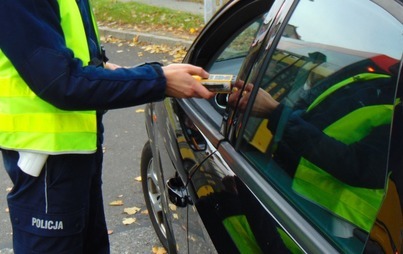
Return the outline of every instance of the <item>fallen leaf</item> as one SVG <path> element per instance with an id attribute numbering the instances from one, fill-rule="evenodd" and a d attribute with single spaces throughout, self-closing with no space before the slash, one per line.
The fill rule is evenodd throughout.
<path id="1" fill-rule="evenodd" d="M 176 58 L 171 61 L 174 63 L 181 63 L 183 59 L 181 58 Z"/>
<path id="2" fill-rule="evenodd" d="M 178 219 L 178 217 L 179 219 L 178 214 L 175 213 L 172 215 L 174 219 Z"/>
<path id="3" fill-rule="evenodd" d="M 148 210 L 144 210 L 140 212 L 142 213 L 140 214 L 148 215 Z"/>
<path id="4" fill-rule="evenodd" d="M 108 230 L 108 235 L 109 235 L 113 234 L 113 230 Z"/>
<path id="5" fill-rule="evenodd" d="M 129 225 L 137 221 L 136 220 L 135 218 L 126 218 L 124 219 L 123 219 L 122 223 L 125 225 Z"/>
<path id="6" fill-rule="evenodd" d="M 143 113 L 144 111 L 144 109 L 138 109 L 137 108 L 136 113 Z"/>
<path id="7" fill-rule="evenodd" d="M 132 41 L 135 45 L 136 44 L 139 42 L 139 37 L 137 34 L 136 36 L 134 36 Z"/>
<path id="8" fill-rule="evenodd" d="M 153 246 L 152 249 L 152 253 L 157 254 L 166 254 L 167 252 L 165 249 L 165 248 L 157 246 Z"/>
<path id="9" fill-rule="evenodd" d="M 12 189 L 12 187 L 8 187 L 7 189 L 6 187 L 6 192 L 10 192 Z"/>
<path id="10" fill-rule="evenodd" d="M 128 215 L 132 215 L 137 213 L 137 212 L 141 210 L 141 208 L 135 207 L 131 207 L 129 208 L 124 208 L 124 212 L 128 214 Z"/>
<path id="11" fill-rule="evenodd" d="M 121 194 L 116 197 L 121 198 L 123 197 L 123 194 Z"/>
<path id="12" fill-rule="evenodd" d="M 9 213 L 9 209 L 8 206 L 5 210 L 6 213 Z"/>
<path id="13" fill-rule="evenodd" d="M 136 181 L 141 182 L 142 180 L 141 176 L 139 176 L 135 178 Z"/>
<path id="14" fill-rule="evenodd" d="M 177 207 L 177 206 L 173 204 L 169 204 L 169 206 L 170 210 L 175 211 L 176 211 Z"/>
<path id="15" fill-rule="evenodd" d="M 122 206 L 124 204 L 123 201 L 124 200 L 117 200 L 110 202 L 109 205 L 112 206 Z"/>

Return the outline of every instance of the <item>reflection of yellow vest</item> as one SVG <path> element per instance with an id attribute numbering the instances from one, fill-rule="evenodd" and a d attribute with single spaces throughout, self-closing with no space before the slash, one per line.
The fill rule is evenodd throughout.
<path id="1" fill-rule="evenodd" d="M 251 253 L 258 254 L 263 253 L 259 246 L 252 231 L 245 215 L 235 215 L 226 218 L 223 220 L 223 224 L 237 248 L 241 254 L 247 254 Z"/>
<path id="2" fill-rule="evenodd" d="M 72 153 L 93 153 L 96 149 L 96 130 L 97 132 L 95 111 L 65 111 L 57 108 L 38 97 L 28 86 L 23 80 L 4 53 L 0 49 L 0 147 L 7 149 L 32 151 L 41 152 L 49 154 Z M 79 58 L 85 65 L 89 62 L 90 58 L 86 35 L 78 6 L 76 1 L 64 0 L 59 0 L 61 23 L 65 38 L 67 47 L 73 50 L 75 57 Z"/>
<path id="3" fill-rule="evenodd" d="M 347 220 L 366 231 L 369 232 L 374 223 L 384 195 L 384 189 L 370 189 L 354 187 L 340 181 L 325 171 L 304 158 L 301 159 L 297 169 L 293 183 L 293 188 L 296 192 Z M 359 141 L 367 136 L 375 127 L 390 124 L 392 118 L 394 105 L 378 105 L 362 107 L 346 115 L 324 129 L 323 132 L 327 135 L 336 139 L 345 144 L 351 144 Z M 308 111 L 317 105 L 336 90 L 357 80 L 366 80 L 384 78 L 388 78 L 391 76 L 378 74 L 366 73 L 343 81 L 333 86 L 327 90 L 313 102 Z"/>

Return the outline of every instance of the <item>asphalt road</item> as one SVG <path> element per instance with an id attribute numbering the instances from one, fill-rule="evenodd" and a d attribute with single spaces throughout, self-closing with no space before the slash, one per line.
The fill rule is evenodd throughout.
<path id="1" fill-rule="evenodd" d="M 136 107 L 108 111 L 104 118 L 105 132 L 105 148 L 103 182 L 104 203 L 107 220 L 108 229 L 114 231 L 110 234 L 111 252 L 117 254 L 126 253 L 151 253 L 154 246 L 162 247 L 152 228 L 148 215 L 142 212 L 146 210 L 140 183 L 134 179 L 140 175 L 140 158 L 143 145 L 146 141 L 146 134 L 144 122 L 144 104 Z M 167 64 L 173 58 L 166 54 L 151 54 L 136 46 L 128 46 L 125 42 L 121 45 L 116 43 L 104 43 L 110 61 L 125 66 L 130 66 L 145 62 L 163 60 Z M 0 254 L 12 253 L 12 234 L 7 207 L 6 197 L 7 191 L 12 185 L 6 173 L 0 155 Z M 124 208 L 136 207 L 141 208 L 140 212 L 130 215 L 124 213 Z M 129 225 L 123 225 L 124 218 L 135 218 L 136 222 Z M 110 206 L 109 203 L 117 200 L 122 200 L 124 204 L 120 206 Z"/>

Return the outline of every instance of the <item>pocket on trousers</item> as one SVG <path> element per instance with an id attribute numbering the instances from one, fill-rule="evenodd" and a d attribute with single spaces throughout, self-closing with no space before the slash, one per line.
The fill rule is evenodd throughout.
<path id="1" fill-rule="evenodd" d="M 14 206 L 10 206 L 10 217 L 13 228 L 13 241 L 15 253 L 80 253 L 83 245 L 83 230 L 85 226 L 85 213 L 83 209 L 67 213 L 57 214 L 48 214 L 35 211 L 30 211 L 26 209 Z"/>

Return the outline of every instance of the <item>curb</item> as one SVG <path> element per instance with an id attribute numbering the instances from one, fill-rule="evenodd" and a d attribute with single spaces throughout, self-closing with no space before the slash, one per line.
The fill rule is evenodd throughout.
<path id="1" fill-rule="evenodd" d="M 138 37 L 140 41 L 148 42 L 154 44 L 166 44 L 170 46 L 183 46 L 189 48 L 193 42 L 192 40 L 188 40 L 177 38 L 173 38 L 171 37 L 152 34 L 133 31 L 121 30 L 105 27 L 99 27 L 100 36 L 108 37 L 110 36 L 119 39 L 125 40 L 132 41 L 134 37 Z"/>

